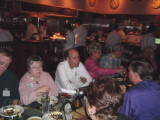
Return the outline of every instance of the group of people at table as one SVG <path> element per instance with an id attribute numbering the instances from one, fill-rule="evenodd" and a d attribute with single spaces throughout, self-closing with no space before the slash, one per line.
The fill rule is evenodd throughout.
<path id="1" fill-rule="evenodd" d="M 113 47 L 113 52 L 109 54 L 101 56 L 101 46 L 98 42 L 94 42 L 86 46 L 86 49 L 89 56 L 83 64 L 80 60 L 79 54 L 77 50 L 73 48 L 66 50 L 64 54 L 65 60 L 59 63 L 55 75 L 55 82 L 48 72 L 43 71 L 43 66 L 44 64 L 40 56 L 35 55 L 28 57 L 26 64 L 28 71 L 21 77 L 20 82 L 16 76 L 13 72 L 7 69 L 10 64 L 12 60 L 12 56 L 11 52 L 6 49 L 0 49 L 0 106 L 2 107 L 4 104 L 7 96 L 12 100 L 12 104 L 28 105 L 36 101 L 38 97 L 42 96 L 44 94 L 49 93 L 49 96 L 58 96 L 58 93 L 62 93 L 66 90 L 75 90 L 82 87 L 87 87 L 86 106 L 86 110 L 89 117 L 94 120 L 129 120 L 127 119 L 136 120 L 160 120 L 160 85 L 152 79 L 153 68 L 148 62 L 142 61 L 132 61 L 129 66 L 128 71 L 128 75 L 130 80 L 134 86 L 128 90 L 125 94 L 117 83 L 110 78 L 117 73 L 120 74 L 126 74 L 125 67 L 121 66 L 121 62 L 120 58 L 124 51 L 123 45 L 117 44 Z"/>

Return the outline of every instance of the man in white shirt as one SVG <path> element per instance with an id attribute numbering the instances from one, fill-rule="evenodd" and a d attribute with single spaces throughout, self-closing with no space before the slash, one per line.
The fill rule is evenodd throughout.
<path id="1" fill-rule="evenodd" d="M 87 30 L 84 26 L 82 26 L 81 20 L 77 20 L 75 24 L 76 26 L 77 27 L 73 30 L 75 37 L 75 46 L 78 51 L 80 55 L 80 60 L 83 64 L 85 60 L 84 55 L 85 52 L 84 51 L 85 48 L 84 47 L 86 44 Z"/>
<path id="2" fill-rule="evenodd" d="M 120 35 L 117 31 L 119 27 L 120 26 L 116 24 L 115 26 L 114 24 L 114 29 L 109 33 L 105 42 L 105 46 L 108 48 L 108 52 L 112 52 L 112 47 L 117 44 L 121 44 L 121 41 L 122 39 Z"/>
<path id="3" fill-rule="evenodd" d="M 143 37 L 141 41 L 141 49 L 142 51 L 145 47 L 150 46 L 155 50 L 156 49 L 155 40 L 155 36 L 154 38 L 153 34 L 156 30 L 157 29 L 156 26 L 152 25 L 148 28 L 148 33 L 145 35 Z"/>
<path id="4" fill-rule="evenodd" d="M 60 91 L 63 89 L 71 90 L 75 90 L 81 87 L 88 86 L 89 84 L 92 80 L 92 79 L 88 72 L 85 68 L 83 64 L 80 62 L 79 55 L 78 51 L 75 49 L 72 48 L 68 49 L 65 53 L 65 59 L 67 60 L 63 60 L 65 61 L 59 63 L 57 67 L 57 69 L 55 75 L 55 81 Z"/>

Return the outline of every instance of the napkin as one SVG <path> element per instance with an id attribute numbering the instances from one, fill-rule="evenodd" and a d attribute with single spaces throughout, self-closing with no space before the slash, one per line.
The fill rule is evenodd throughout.
<path id="1" fill-rule="evenodd" d="M 70 95 L 74 95 L 76 92 L 76 90 L 69 90 L 62 88 L 61 89 L 62 93 L 66 93 Z"/>

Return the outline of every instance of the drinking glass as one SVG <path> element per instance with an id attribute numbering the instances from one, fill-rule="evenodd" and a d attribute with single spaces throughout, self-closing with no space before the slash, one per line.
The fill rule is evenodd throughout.
<path id="1" fill-rule="evenodd" d="M 44 94 L 46 95 L 43 95 L 41 99 L 42 107 L 42 114 L 48 113 L 49 111 L 50 103 L 50 99 L 48 95 L 49 94 Z"/>

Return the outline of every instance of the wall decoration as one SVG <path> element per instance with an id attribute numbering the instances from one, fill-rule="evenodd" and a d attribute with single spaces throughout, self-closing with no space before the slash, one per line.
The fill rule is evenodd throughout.
<path id="1" fill-rule="evenodd" d="M 93 7 L 96 5 L 96 0 L 89 0 L 89 4 L 92 8 Z"/>
<path id="2" fill-rule="evenodd" d="M 156 9 L 159 8 L 160 8 L 160 0 L 152 0 L 152 8 Z"/>
<path id="3" fill-rule="evenodd" d="M 119 6 L 119 0 L 111 0 L 110 3 L 110 7 L 113 9 L 117 9 Z"/>

